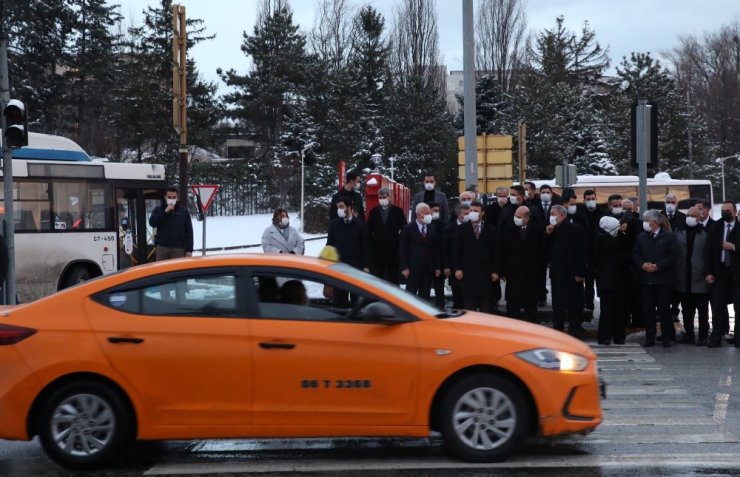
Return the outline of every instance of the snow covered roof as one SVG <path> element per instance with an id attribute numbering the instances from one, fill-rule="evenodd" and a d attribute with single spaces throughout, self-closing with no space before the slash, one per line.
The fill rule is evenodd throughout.
<path id="1" fill-rule="evenodd" d="M 29 132 L 29 142 L 28 146 L 12 150 L 12 157 L 15 159 L 39 159 L 66 161 L 89 162 L 93 160 L 90 157 L 78 144 L 71 140 L 60 136 Z"/>

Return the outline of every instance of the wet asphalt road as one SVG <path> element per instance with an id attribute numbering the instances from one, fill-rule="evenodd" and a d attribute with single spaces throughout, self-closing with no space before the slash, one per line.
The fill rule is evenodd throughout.
<path id="1" fill-rule="evenodd" d="M 37 442 L 0 442 L 0 476 L 13 477 L 94 475 L 99 476 L 184 475 L 234 476 L 239 475 L 269 475 L 404 476 L 480 476 L 484 475 L 613 476 L 740 475 L 740 376 L 734 376 L 740 363 L 740 350 L 728 345 L 716 350 L 680 344 L 668 349 L 659 348 L 642 349 L 634 341 L 624 346 L 596 346 L 602 375 L 608 384 L 608 397 L 603 403 L 605 421 L 593 434 L 549 440 L 532 440 L 514 457 L 502 464 L 466 464 L 450 458 L 436 440 L 386 440 L 344 439 L 201 441 L 138 444 L 113 467 L 104 472 L 78 473 L 66 471 L 52 463 L 43 455 Z"/>

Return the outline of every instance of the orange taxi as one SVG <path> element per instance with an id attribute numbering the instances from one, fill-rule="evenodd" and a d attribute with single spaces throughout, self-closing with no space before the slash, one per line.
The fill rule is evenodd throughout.
<path id="1" fill-rule="evenodd" d="M 601 423 L 600 393 L 595 354 L 585 343 L 545 327 L 471 311 L 444 313 L 395 286 L 346 265 L 317 259 L 259 254 L 187 258 L 146 265 L 96 279 L 29 304 L 3 308 L 0 313 L 0 439 L 28 440 L 37 434 L 46 453 L 58 463 L 75 469 L 102 466 L 133 440 L 270 437 L 371 436 L 425 437 L 438 430 L 453 454 L 468 461 L 495 461 L 507 458 L 528 435 L 548 436 L 590 431 Z"/>

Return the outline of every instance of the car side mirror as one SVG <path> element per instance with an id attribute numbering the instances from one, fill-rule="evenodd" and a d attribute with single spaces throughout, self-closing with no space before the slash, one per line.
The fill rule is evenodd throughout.
<path id="1" fill-rule="evenodd" d="M 391 324 L 403 323 L 407 321 L 405 318 L 399 317 L 391 306 L 383 302 L 374 302 L 363 307 L 360 312 L 358 318 L 364 321 L 377 322 Z"/>

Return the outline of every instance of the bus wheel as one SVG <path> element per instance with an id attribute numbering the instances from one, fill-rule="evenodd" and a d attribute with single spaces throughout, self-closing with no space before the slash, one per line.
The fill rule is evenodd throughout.
<path id="1" fill-rule="evenodd" d="M 75 266 L 67 273 L 65 278 L 63 282 L 63 288 L 67 288 L 86 281 L 92 278 L 90 271 L 87 267 L 83 266 Z"/>

